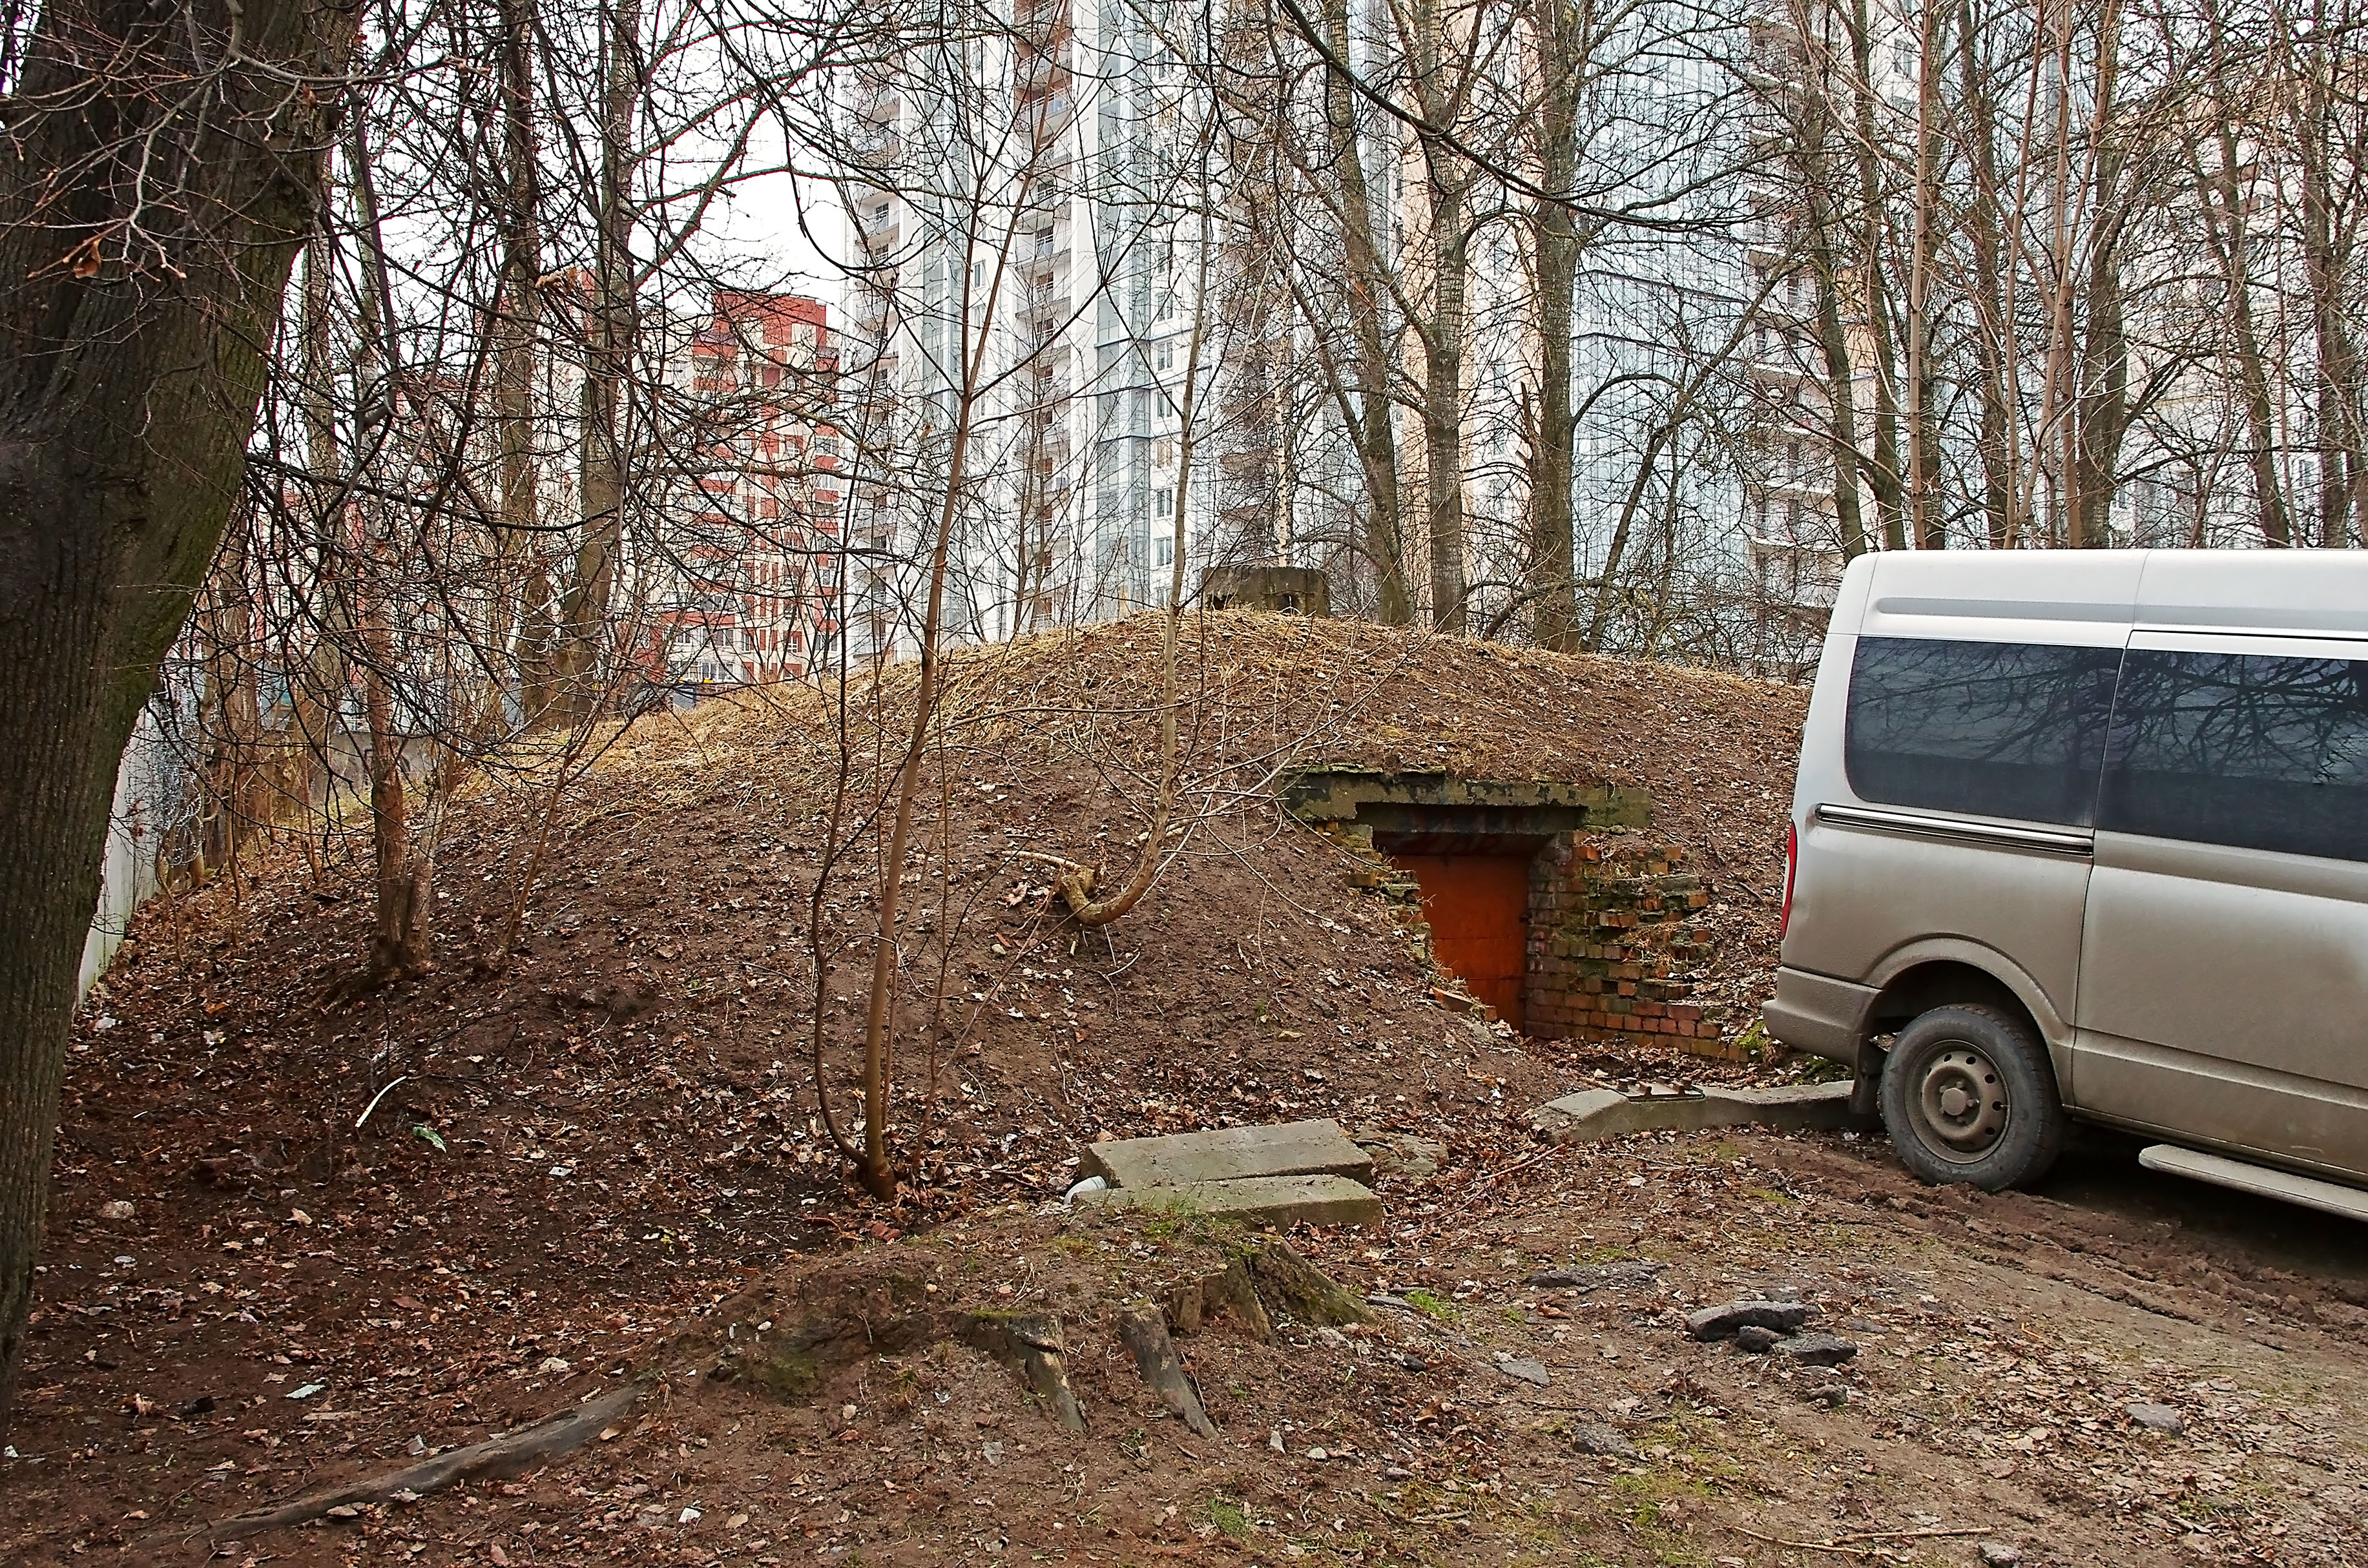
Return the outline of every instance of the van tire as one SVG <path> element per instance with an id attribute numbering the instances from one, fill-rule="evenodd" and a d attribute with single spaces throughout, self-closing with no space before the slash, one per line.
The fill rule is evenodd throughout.
<path id="1" fill-rule="evenodd" d="M 1954 1003 L 1924 1012 L 1899 1031 L 1883 1066 L 1879 1100 L 1883 1123 L 1904 1165 L 1921 1180 L 1934 1185 L 1970 1184 L 1993 1192 L 2039 1178 L 2053 1165 L 2064 1143 L 2067 1123 L 2048 1058 L 2030 1026 L 1989 1006 Z"/>

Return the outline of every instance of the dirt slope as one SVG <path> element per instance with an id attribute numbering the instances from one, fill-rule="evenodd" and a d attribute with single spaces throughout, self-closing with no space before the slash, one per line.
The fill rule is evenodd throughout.
<path id="1" fill-rule="evenodd" d="M 1509 1119 L 1578 1083 L 1697 1074 L 1690 1060 L 1524 1046 L 1437 1006 L 1419 954 L 1373 897 L 1347 886 L 1336 849 L 1279 816 L 1269 786 L 1283 767 L 1317 761 L 1647 785 L 1664 830 L 1694 846 L 1719 890 L 1717 986 L 1741 997 L 1764 983 L 1800 692 L 1675 669 L 1507 650 L 1354 624 L 1226 614 L 1191 621 L 1186 656 L 1189 833 L 1140 909 L 1103 933 L 1080 933 L 1050 908 L 1047 868 L 1015 848 L 1123 866 L 1150 812 L 1158 623 L 1134 621 L 960 654 L 927 771 L 900 971 L 898 1130 L 921 1177 L 891 1211 L 853 1200 L 823 1146 L 806 1059 L 814 946 L 826 965 L 827 1073 L 845 1089 L 873 892 L 874 835 L 854 835 L 853 871 L 813 898 L 843 733 L 860 802 L 905 721 L 909 669 L 837 718 L 814 693 L 768 694 L 641 722 L 612 741 L 588 777 L 557 793 L 531 769 L 483 784 L 457 805 L 439 866 L 439 971 L 336 1006 L 322 1002 L 363 950 L 370 917 L 359 841 L 341 838 L 150 911 L 79 1024 L 58 1157 L 50 1271 L 25 1382 L 25 1415 L 51 1449 L 91 1411 L 213 1405 L 226 1423 L 253 1368 L 453 1402 L 495 1424 L 529 1414 L 539 1349 L 587 1335 L 610 1346 L 783 1256 L 901 1232 L 986 1203 L 1058 1195 L 1080 1138 L 1326 1114 L 1483 1150 L 1522 1137 Z M 548 823 L 550 844 L 508 964 L 485 966 Z M 90 1462 L 100 1470 L 149 1440 L 110 1419 Z"/>
<path id="2" fill-rule="evenodd" d="M 1190 622 L 1188 784 L 1195 824 L 1139 909 L 1102 933 L 1083 934 L 1049 908 L 1050 868 L 1014 850 L 1126 866 L 1153 793 L 1157 623 L 1132 621 L 957 657 L 907 881 L 898 1036 L 907 1121 L 931 1112 L 932 1176 L 996 1178 L 1032 1197 L 1057 1183 L 1076 1135 L 1330 1112 L 1383 1120 L 1519 1111 L 1571 1084 L 1575 1070 L 1697 1072 L 1478 1038 L 1432 1004 L 1420 956 L 1374 900 L 1344 885 L 1336 851 L 1274 810 L 1271 779 L 1293 762 L 1324 761 L 1649 786 L 1662 828 L 1694 847 L 1718 890 L 1709 992 L 1752 1000 L 1767 982 L 1798 691 L 1672 669 L 1515 651 L 1354 624 L 1227 614 Z M 201 1155 L 318 1176 L 444 1141 L 443 1171 L 489 1156 L 516 1169 L 517 1201 L 531 1210 L 604 1180 L 616 1204 L 689 1225 L 725 1187 L 790 1225 L 836 1182 L 821 1180 L 805 1073 L 814 950 L 829 970 L 823 1006 L 833 1074 L 844 1077 L 869 951 L 876 831 L 813 903 L 840 732 L 820 697 L 802 691 L 644 720 L 616 741 L 591 776 L 556 799 L 532 778 L 464 801 L 440 860 L 442 971 L 336 1009 L 315 1004 L 351 967 L 370 915 L 359 877 L 285 860 L 251 889 L 220 888 L 149 917 L 134 953 L 89 1009 L 70 1147 L 113 1151 L 119 1120 L 146 1112 L 140 1142 L 181 1169 Z M 901 730 L 909 671 L 847 721 L 860 803 Z M 474 964 L 498 938 L 545 820 L 552 838 L 507 971 Z M 160 1082 L 208 1085 L 187 1105 L 153 1104 Z M 359 1141 L 351 1119 L 400 1076 Z M 476 1119 L 502 1109 L 503 1148 Z"/>

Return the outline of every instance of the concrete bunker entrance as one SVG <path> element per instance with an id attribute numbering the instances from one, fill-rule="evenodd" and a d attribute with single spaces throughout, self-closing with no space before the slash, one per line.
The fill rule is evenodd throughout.
<path id="1" fill-rule="evenodd" d="M 1684 851 L 1651 834 L 1649 797 L 1642 790 L 1544 781 L 1477 778 L 1451 774 L 1332 769 L 1294 774 L 1281 788 L 1287 809 L 1366 862 L 1352 878 L 1389 899 L 1427 940 L 1432 963 L 1473 997 L 1524 1034 L 1547 1038 L 1644 1038 L 1719 1054 L 1722 1030 L 1691 1004 L 1691 976 L 1707 955 L 1691 919 L 1709 901 L 1699 879 L 1683 869 Z"/>

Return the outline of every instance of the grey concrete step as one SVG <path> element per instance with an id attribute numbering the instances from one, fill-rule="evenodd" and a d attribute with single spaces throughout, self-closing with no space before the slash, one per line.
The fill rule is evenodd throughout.
<path id="1" fill-rule="evenodd" d="M 1142 1187 L 1122 1186 L 1077 1195 L 1078 1203 L 1199 1214 L 1270 1224 L 1377 1224 L 1383 1219 L 1381 1199 L 1365 1186 L 1337 1174 L 1257 1176 Z"/>
<path id="2" fill-rule="evenodd" d="M 1842 1128 L 1856 1124 L 1849 1112 L 1849 1082 L 1761 1088 L 1712 1088 L 1691 1094 L 1629 1096 L 1614 1090 L 1586 1090 L 1555 1100 L 1531 1112 L 1531 1124 L 1555 1142 L 1581 1142 L 1652 1131 L 1699 1131 L 1725 1126 L 1760 1125 L 1782 1131 Z"/>
<path id="3" fill-rule="evenodd" d="M 1373 1159 L 1352 1142 L 1336 1120 L 1317 1119 L 1276 1125 L 1234 1128 L 1200 1132 L 1115 1141 L 1085 1146 L 1081 1153 L 1082 1175 L 1102 1176 L 1117 1188 L 1134 1189 L 1259 1177 L 1329 1175 L 1369 1184 L 1373 1175 Z"/>

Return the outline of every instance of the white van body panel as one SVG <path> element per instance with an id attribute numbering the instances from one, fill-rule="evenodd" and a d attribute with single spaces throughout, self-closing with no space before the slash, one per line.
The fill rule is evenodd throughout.
<path id="1" fill-rule="evenodd" d="M 1861 558 L 1872 562 L 1866 608 L 1852 631 L 1857 635 L 2118 647 L 2135 620 L 2144 558 L 2142 551 L 1907 551 Z"/>
<path id="2" fill-rule="evenodd" d="M 2136 556 L 2144 562 L 2135 619 L 2138 627 L 2160 630 L 2190 628 L 2288 634 L 2368 637 L 2368 551 L 2155 551 L 2111 553 Z"/>

